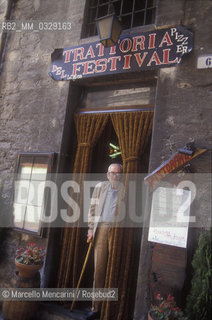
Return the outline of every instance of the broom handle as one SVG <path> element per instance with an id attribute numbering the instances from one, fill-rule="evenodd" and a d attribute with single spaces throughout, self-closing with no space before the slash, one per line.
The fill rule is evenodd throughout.
<path id="1" fill-rule="evenodd" d="M 82 279 L 87 263 L 90 253 L 92 246 L 92 242 L 90 242 L 87 253 L 85 259 L 83 267 L 81 272 L 80 277 L 77 284 L 76 291 L 74 297 L 74 299 L 71 306 L 71 310 L 73 309 L 75 302 L 77 293 Z"/>

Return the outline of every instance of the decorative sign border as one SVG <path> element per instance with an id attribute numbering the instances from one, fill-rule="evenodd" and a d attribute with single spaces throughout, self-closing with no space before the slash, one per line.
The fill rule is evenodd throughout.
<path id="1" fill-rule="evenodd" d="M 170 27 L 172 28 L 159 29 L 139 34 L 121 36 L 116 46 L 106 48 L 99 42 L 89 43 L 78 46 L 61 49 L 56 49 L 51 56 L 52 61 L 51 68 L 49 75 L 55 80 L 72 80 L 111 74 L 131 72 L 138 72 L 142 70 L 148 70 L 173 66 L 179 64 L 183 55 L 191 51 L 193 44 L 193 33 L 182 26 Z"/>

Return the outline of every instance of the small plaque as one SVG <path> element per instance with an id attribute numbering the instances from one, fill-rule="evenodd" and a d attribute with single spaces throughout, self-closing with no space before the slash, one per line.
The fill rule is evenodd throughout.
<path id="1" fill-rule="evenodd" d="M 209 55 L 202 55 L 198 57 L 197 64 L 197 69 L 203 69 L 212 68 L 212 54 L 207 54 Z"/>

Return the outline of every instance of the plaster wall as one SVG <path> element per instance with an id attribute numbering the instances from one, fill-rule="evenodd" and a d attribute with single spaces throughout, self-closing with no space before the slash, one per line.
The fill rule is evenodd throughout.
<path id="1" fill-rule="evenodd" d="M 55 82 L 48 74 L 51 63 L 51 53 L 56 49 L 78 44 L 80 37 L 85 1 L 63 0 L 59 1 L 53 0 L 20 0 L 16 1 L 1 1 L 0 10 L 0 20 L 4 22 L 9 2 L 12 2 L 12 8 L 9 19 L 16 21 L 29 21 L 33 20 L 42 21 L 72 22 L 72 29 L 68 32 L 53 31 L 37 32 L 11 32 L 7 34 L 7 41 L 3 43 L 4 47 L 0 84 L 0 179 L 1 183 L 0 214 L 5 216 L 9 214 L 12 188 L 13 175 L 18 152 L 60 152 L 69 87 L 69 82 Z M 0 260 L 0 286 L 4 287 L 9 284 L 9 280 L 14 270 L 14 258 L 15 250 L 20 243 L 30 240 L 29 236 L 20 234 L 5 228 L 0 228 L 0 237 L 2 254 Z M 38 241 L 47 242 L 43 239 Z"/>

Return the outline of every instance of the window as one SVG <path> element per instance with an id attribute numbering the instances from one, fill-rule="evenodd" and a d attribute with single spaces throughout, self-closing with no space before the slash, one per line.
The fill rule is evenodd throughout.
<path id="1" fill-rule="evenodd" d="M 17 169 L 17 175 L 15 181 L 14 195 L 13 208 L 13 226 L 18 229 L 23 231 L 27 231 L 41 235 L 42 231 L 41 218 L 46 208 L 46 202 L 45 183 L 48 173 L 51 172 L 53 160 L 53 153 L 43 154 L 35 153 L 37 154 L 29 153 L 18 154 Z"/>
<path id="2" fill-rule="evenodd" d="M 123 30 L 132 28 L 134 27 L 146 25 L 154 23 L 155 19 L 155 15 L 156 5 L 157 0 L 87 0 L 85 12 L 84 22 L 84 26 L 82 32 L 82 37 L 88 37 L 92 36 L 97 35 L 97 32 L 95 20 L 106 15 L 111 13 L 111 10 L 114 10 L 117 16 L 121 22 Z"/>

